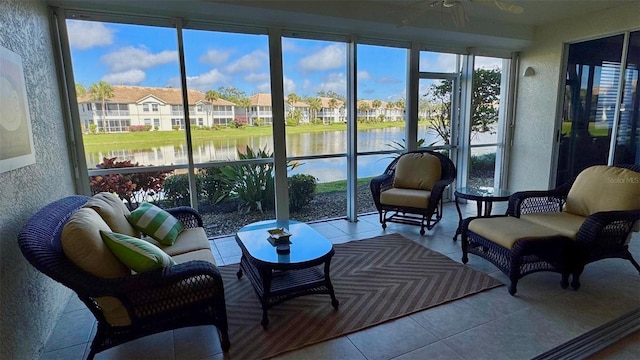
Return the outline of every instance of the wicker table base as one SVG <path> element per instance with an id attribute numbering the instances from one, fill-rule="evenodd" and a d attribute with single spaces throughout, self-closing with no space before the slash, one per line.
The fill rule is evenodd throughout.
<path id="1" fill-rule="evenodd" d="M 261 323 L 265 330 L 269 323 L 267 310 L 275 305 L 292 298 L 305 295 L 318 294 L 330 294 L 332 306 L 337 309 L 339 304 L 336 298 L 330 278 L 330 261 L 334 254 L 334 249 L 330 242 L 306 224 L 289 221 L 291 225 L 288 230 L 292 233 L 291 239 L 290 254 L 284 255 L 278 255 L 275 249 L 256 245 L 267 241 L 267 236 L 263 235 L 263 230 L 268 221 L 248 225 L 237 233 L 236 240 L 242 251 L 242 255 L 237 276 L 240 280 L 245 273 L 251 283 L 261 303 L 263 312 Z M 277 223 L 272 220 L 273 226 Z"/>

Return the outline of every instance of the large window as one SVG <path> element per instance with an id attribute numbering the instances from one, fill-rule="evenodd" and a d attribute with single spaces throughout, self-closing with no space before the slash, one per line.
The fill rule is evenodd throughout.
<path id="1" fill-rule="evenodd" d="M 357 140 L 358 162 L 357 170 L 358 180 L 358 212 L 363 213 L 375 211 L 375 206 L 370 195 L 369 182 L 371 178 L 382 174 L 397 153 L 389 153 L 389 151 L 404 151 L 406 147 L 405 132 L 407 61 L 407 49 L 370 45 L 358 45 L 357 50 L 357 130 Z"/>
<path id="2" fill-rule="evenodd" d="M 164 20 L 141 17 L 136 21 L 153 25 L 118 24 L 119 15 L 113 15 L 113 22 L 98 22 L 109 15 L 83 13 L 81 22 L 69 11 L 67 23 L 69 46 L 61 49 L 73 58 L 73 74 L 65 78 L 74 80 L 78 103 L 73 125 L 84 147 L 77 155 L 88 176 L 79 186 L 80 192 L 115 191 L 131 208 L 143 201 L 152 201 L 162 206 L 190 205 L 197 208 L 203 216 L 208 235 L 230 235 L 246 223 L 274 217 L 310 221 L 342 216 L 354 220 L 358 213 L 374 211 L 368 187 L 369 179 L 382 173 L 391 160 L 410 146 L 429 147 L 447 154 L 472 175 L 477 168 L 468 165 L 468 158 L 501 151 L 493 116 L 479 129 L 471 119 L 463 119 L 464 99 L 471 101 L 472 94 L 465 94 L 464 79 L 472 79 L 482 69 L 480 57 L 475 70 L 463 70 L 462 63 L 473 57 L 420 51 L 418 66 L 407 44 L 385 45 L 370 39 L 366 44 L 348 43 L 348 36 L 292 33 L 250 28 L 221 29 L 215 24 L 166 20 L 166 27 L 156 26 Z M 500 108 L 501 100 L 494 98 L 484 100 L 490 111 Z M 419 89 L 414 94 L 407 89 L 416 84 Z M 288 205 L 277 201 L 288 196 Z"/>

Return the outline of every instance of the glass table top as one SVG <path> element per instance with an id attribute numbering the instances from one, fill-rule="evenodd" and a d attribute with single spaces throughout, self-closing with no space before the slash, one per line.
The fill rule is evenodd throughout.
<path id="1" fill-rule="evenodd" d="M 252 257 L 260 261 L 277 264 L 292 264 L 310 261 L 317 259 L 325 255 L 331 251 L 333 247 L 332 243 L 308 225 L 304 223 L 291 220 L 286 221 L 266 220 L 246 225 L 237 232 L 236 237 L 244 246 Z M 276 248 L 269 240 L 270 235 L 268 231 L 277 228 L 283 228 L 292 235 L 289 237 L 290 247 L 290 252 L 286 254 L 279 254 L 276 250 Z"/>
<path id="2" fill-rule="evenodd" d="M 511 191 L 504 189 L 497 188 L 491 187 L 463 187 L 455 190 L 457 193 L 467 197 L 488 198 L 508 198 L 512 193 Z"/>

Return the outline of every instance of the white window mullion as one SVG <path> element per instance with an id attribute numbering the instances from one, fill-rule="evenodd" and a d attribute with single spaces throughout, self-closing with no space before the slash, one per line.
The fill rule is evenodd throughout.
<path id="1" fill-rule="evenodd" d="M 458 187 L 466 187 L 470 166 L 470 140 L 473 84 L 474 62 L 475 59 L 473 55 L 463 56 L 463 61 L 461 79 L 461 98 L 460 107 L 459 128 L 460 130 L 458 140 L 459 138 L 458 148 L 459 152 L 458 163 L 458 172 L 457 181 Z"/>
<path id="2" fill-rule="evenodd" d="M 347 98 L 346 96 L 347 106 L 347 219 L 350 221 L 357 221 L 357 41 L 354 36 L 347 44 Z"/>
<path id="3" fill-rule="evenodd" d="M 285 127 L 285 121 L 283 71 L 281 29 L 270 28 L 269 31 L 269 50 L 272 104 L 272 123 L 274 147 L 275 196 L 276 202 L 275 206 L 277 221 L 284 221 L 289 219 L 289 201 L 287 171 L 286 138 Z"/>

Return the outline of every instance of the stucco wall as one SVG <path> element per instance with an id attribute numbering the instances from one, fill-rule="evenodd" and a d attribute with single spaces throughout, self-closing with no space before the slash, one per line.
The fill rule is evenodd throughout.
<path id="1" fill-rule="evenodd" d="M 640 29 L 640 2 L 630 2 L 624 6 L 573 19 L 540 27 L 535 30 L 533 45 L 521 53 L 521 71 L 519 82 L 515 132 L 510 164 L 509 179 L 509 188 L 513 190 L 536 189 L 548 189 L 550 176 L 556 172 L 553 164 L 554 128 L 556 117 L 558 90 L 564 85 L 560 70 L 562 66 L 563 47 L 565 43 L 587 40 L 619 33 L 623 31 Z M 536 73 L 534 77 L 522 77 L 522 73 L 527 66 L 533 67 Z"/>
<path id="2" fill-rule="evenodd" d="M 37 352 L 43 345 L 65 305 L 70 293 L 67 289 L 36 271 L 23 257 L 17 245 L 17 235 L 28 217 L 48 202 L 74 193 L 61 110 L 60 97 L 54 62 L 47 7 L 43 2 L 22 0 L 0 0 L 0 46 L 19 54 L 23 63 L 35 146 L 36 164 L 0 174 L 0 359 L 33 359 L 38 357 Z"/>

